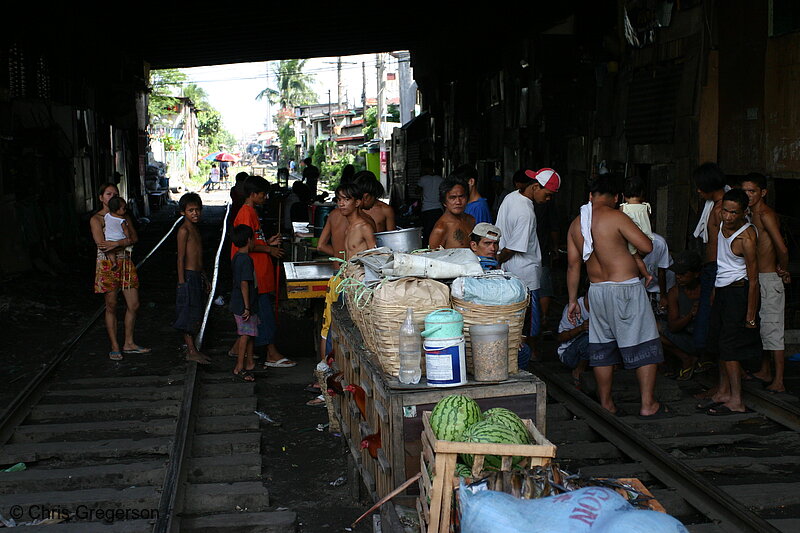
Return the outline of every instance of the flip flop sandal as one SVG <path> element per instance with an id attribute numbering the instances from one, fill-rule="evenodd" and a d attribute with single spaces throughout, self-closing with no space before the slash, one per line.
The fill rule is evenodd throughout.
<path id="1" fill-rule="evenodd" d="M 140 354 L 148 354 L 152 352 L 152 349 L 139 346 L 137 346 L 133 349 L 129 350 L 122 349 L 122 353 L 127 355 Z"/>
<path id="2" fill-rule="evenodd" d="M 640 420 L 655 420 L 662 419 L 671 418 L 675 416 L 674 412 L 664 403 L 662 402 L 659 408 L 656 412 L 651 415 L 639 415 L 636 417 Z"/>
<path id="3" fill-rule="evenodd" d="M 264 367 L 283 368 L 288 368 L 296 366 L 297 363 L 288 359 L 284 357 L 276 361 L 270 361 L 268 360 L 264 362 Z"/>
<path id="4" fill-rule="evenodd" d="M 734 411 L 724 405 L 720 404 L 720 405 L 710 408 L 704 413 L 710 416 L 727 416 L 752 412 L 751 410 L 747 409 L 744 411 Z"/>
<path id="5" fill-rule="evenodd" d="M 772 383 L 760 378 L 749 372 L 746 372 L 745 377 L 741 379 L 743 382 L 756 384 L 760 384 L 763 386 L 765 386 Z"/>
<path id="6" fill-rule="evenodd" d="M 239 357 L 238 356 L 238 354 L 228 351 L 227 353 L 228 357 L 235 358 Z M 252 357 L 254 360 L 259 359 L 260 359 L 260 356 L 253 354 Z"/>
<path id="7" fill-rule="evenodd" d="M 250 383 L 255 381 L 255 376 L 254 378 L 253 374 L 246 370 L 242 370 L 242 371 L 232 374 L 236 377 L 241 381 Z"/>
<path id="8" fill-rule="evenodd" d="M 695 373 L 700 374 L 708 371 L 715 366 L 715 363 L 709 361 L 698 362 L 695 369 Z"/>
<path id="9" fill-rule="evenodd" d="M 709 399 L 709 400 L 696 404 L 696 411 L 701 412 L 705 412 L 711 408 L 715 408 L 723 404 L 723 402 L 717 402 Z"/>
<path id="10" fill-rule="evenodd" d="M 676 378 L 677 381 L 686 381 L 691 380 L 695 372 L 695 365 L 690 366 L 690 367 L 680 370 Z"/>
<path id="11" fill-rule="evenodd" d="M 109 359 L 114 361 L 118 361 L 123 360 L 123 356 L 121 352 L 117 351 L 112 351 L 110 352 L 109 353 Z"/>
<path id="12" fill-rule="evenodd" d="M 325 400 L 323 395 L 320 395 L 315 398 L 305 403 L 307 404 L 304 405 L 315 407 L 320 407 L 325 406 Z"/>

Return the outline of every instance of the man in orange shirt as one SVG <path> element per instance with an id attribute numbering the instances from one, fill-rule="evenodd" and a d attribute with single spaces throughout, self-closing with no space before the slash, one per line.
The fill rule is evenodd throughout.
<path id="1" fill-rule="evenodd" d="M 258 294 L 258 333 L 254 342 L 254 347 L 266 346 L 266 356 L 265 367 L 294 367 L 296 363 L 283 356 L 278 350 L 275 343 L 276 323 L 273 309 L 276 289 L 276 282 L 273 263 L 270 257 L 281 258 L 284 251 L 279 247 L 281 236 L 277 234 L 268 239 L 265 238 L 255 206 L 264 204 L 267 198 L 268 182 L 260 176 L 250 176 L 244 184 L 246 199 L 236 216 L 233 227 L 243 224 L 252 228 L 254 235 L 254 244 L 250 254 L 254 264 L 256 286 Z M 238 247 L 231 245 L 231 258 L 237 253 Z"/>

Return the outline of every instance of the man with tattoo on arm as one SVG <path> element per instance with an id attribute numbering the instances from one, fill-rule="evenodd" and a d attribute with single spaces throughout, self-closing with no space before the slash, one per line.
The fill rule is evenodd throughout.
<path id="1" fill-rule="evenodd" d="M 447 248 L 469 248 L 470 235 L 475 224 L 474 217 L 465 213 L 467 201 L 467 185 L 459 178 L 450 176 L 440 183 L 439 192 L 440 200 L 445 210 L 444 214 L 439 218 L 430 235 L 429 242 L 429 248 L 433 250 L 440 247 Z"/>

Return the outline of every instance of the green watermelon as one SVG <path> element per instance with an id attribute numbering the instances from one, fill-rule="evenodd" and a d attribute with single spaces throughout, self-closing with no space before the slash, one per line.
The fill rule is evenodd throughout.
<path id="1" fill-rule="evenodd" d="M 525 444 L 516 432 L 503 426 L 498 424 L 491 420 L 485 420 L 476 423 L 467 429 L 464 435 L 464 442 L 481 443 L 520 444 Z M 501 457 L 494 455 L 486 455 L 484 459 L 484 468 L 499 470 L 502 465 Z M 473 464 L 473 456 L 470 454 L 461 454 L 462 459 L 470 468 Z M 521 461 L 523 457 L 514 457 L 511 462 L 515 464 Z"/>
<path id="2" fill-rule="evenodd" d="M 458 477 L 471 478 L 472 476 L 471 472 L 471 468 L 461 463 L 456 463 L 455 468 L 455 476 Z"/>
<path id="3" fill-rule="evenodd" d="M 505 408 L 498 407 L 487 410 L 483 414 L 484 420 L 490 420 L 495 423 L 503 426 L 517 433 L 523 444 L 531 444 L 532 440 L 531 436 L 527 428 L 521 418 L 513 412 Z"/>
<path id="4" fill-rule="evenodd" d="M 477 403 L 469 397 L 461 395 L 451 395 L 439 400 L 430 416 L 430 424 L 436 438 L 440 440 L 457 441 L 463 441 L 463 434 L 466 429 L 482 419 L 481 410 Z"/>

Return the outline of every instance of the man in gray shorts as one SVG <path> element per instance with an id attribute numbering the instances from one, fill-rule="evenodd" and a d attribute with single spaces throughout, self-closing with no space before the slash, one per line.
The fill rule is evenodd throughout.
<path id="1" fill-rule="evenodd" d="M 613 370 L 615 364 L 623 363 L 626 369 L 635 369 L 642 401 L 638 416 L 649 419 L 673 416 L 669 408 L 655 400 L 654 393 L 658 362 L 663 362 L 663 350 L 650 303 L 643 285 L 638 278 L 638 268 L 627 248 L 629 242 L 644 254 L 652 251 L 652 241 L 623 213 L 615 209 L 617 193 L 607 176 L 599 176 L 590 185 L 590 202 L 581 207 L 581 214 L 571 223 L 567 239 L 568 259 L 567 282 L 569 293 L 568 316 L 574 325 L 581 311 L 577 302 L 581 265 L 584 261 L 591 284 L 588 294 L 590 314 L 589 339 L 589 355 L 597 383 L 599 401 L 604 408 L 619 416 L 623 414 L 615 405 L 612 398 Z"/>
<path id="2" fill-rule="evenodd" d="M 784 384 L 784 329 L 785 295 L 784 283 L 790 283 L 791 279 L 788 270 L 788 250 L 780 230 L 780 223 L 774 210 L 766 204 L 767 180 L 762 174 L 752 173 L 746 176 L 742 183 L 742 190 L 747 194 L 753 223 L 758 230 L 757 247 L 760 295 L 761 303 L 759 315 L 760 319 L 760 331 L 764 353 L 760 370 L 749 377 L 767 384 L 766 391 L 774 393 L 786 392 Z M 774 374 L 770 364 L 772 358 L 774 362 Z"/>

